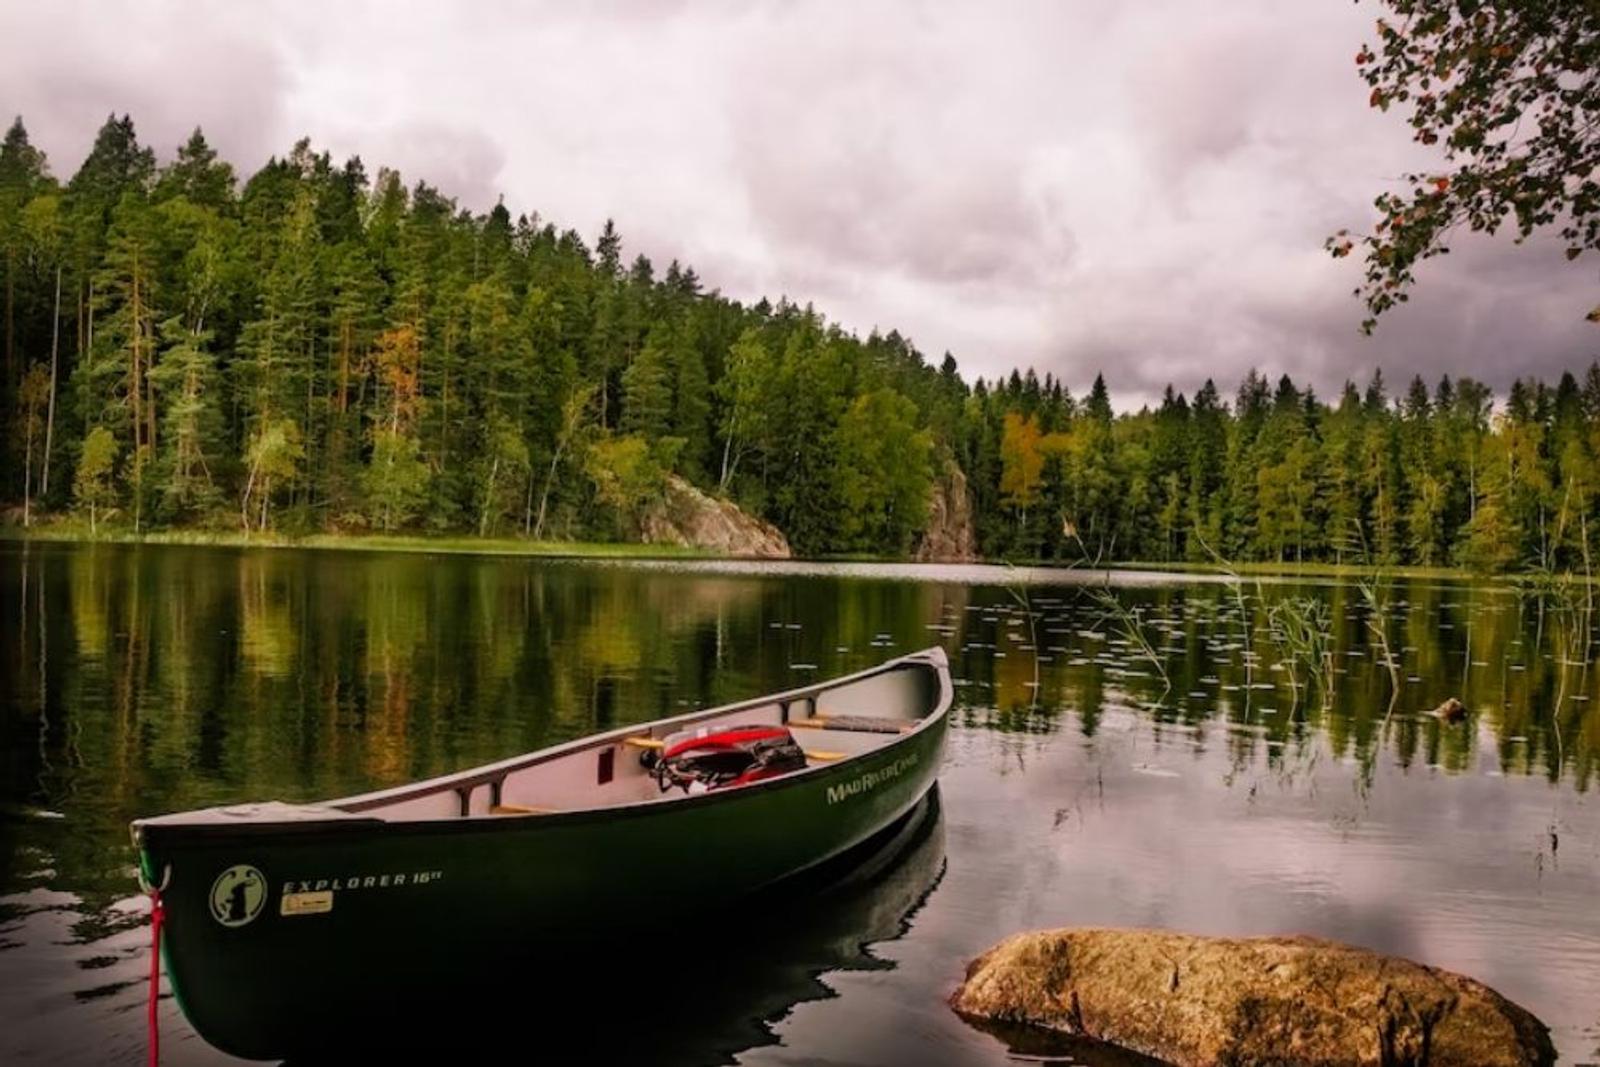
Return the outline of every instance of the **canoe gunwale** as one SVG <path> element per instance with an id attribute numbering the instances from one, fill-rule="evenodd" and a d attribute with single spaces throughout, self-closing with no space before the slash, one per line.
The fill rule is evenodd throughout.
<path id="1" fill-rule="evenodd" d="M 933 646 L 849 675 L 721 706 L 625 726 L 450 774 L 336 800 L 311 803 L 307 807 L 329 809 L 329 818 L 289 820 L 269 817 L 186 818 L 210 813 L 211 808 L 133 821 L 134 844 L 143 849 L 159 838 L 162 845 L 259 835 L 291 836 L 298 840 L 337 839 L 351 833 L 441 834 L 524 832 L 547 826 L 572 826 L 591 821 L 639 818 L 669 811 L 722 803 L 801 786 L 832 777 L 848 777 L 863 760 L 912 747 L 927 730 L 941 728 L 955 699 L 944 648 Z M 915 726 L 882 744 L 837 761 L 823 763 L 737 788 L 606 806 L 581 807 L 528 815 L 456 816 L 416 819 L 389 819 L 363 813 L 415 797 L 442 792 L 461 792 L 501 781 L 512 772 L 589 749 L 616 744 L 666 726 L 674 726 L 777 704 L 786 706 L 855 682 L 910 666 L 929 666 L 937 672 L 940 690 L 932 708 L 915 720 Z"/>

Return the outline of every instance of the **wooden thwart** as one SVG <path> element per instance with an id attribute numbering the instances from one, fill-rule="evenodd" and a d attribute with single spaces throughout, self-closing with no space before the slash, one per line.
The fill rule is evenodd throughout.
<path id="1" fill-rule="evenodd" d="M 893 719 L 864 715 L 830 715 L 824 714 L 802 719 L 791 720 L 787 725 L 797 728 L 882 733 L 904 733 L 915 729 L 916 720 Z"/>
<path id="2" fill-rule="evenodd" d="M 489 814 L 500 815 L 547 814 L 557 813 L 558 809 L 543 807 L 536 807 L 505 803 L 492 806 Z"/>

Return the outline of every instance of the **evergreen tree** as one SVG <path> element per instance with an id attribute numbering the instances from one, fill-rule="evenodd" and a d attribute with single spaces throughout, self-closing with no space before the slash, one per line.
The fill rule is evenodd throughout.
<path id="1" fill-rule="evenodd" d="M 650 335 L 638 357 L 622 376 L 624 396 L 623 431 L 651 440 L 670 435 L 673 414 L 672 371 L 669 352 L 670 328 L 659 325 Z"/>
<path id="2" fill-rule="evenodd" d="M 671 434 L 683 441 L 679 457 L 679 467 L 682 473 L 693 480 L 704 480 L 711 443 L 711 390 L 703 356 L 685 327 L 681 327 L 674 332 L 671 353 L 675 380 L 672 401 Z"/>
<path id="3" fill-rule="evenodd" d="M 174 162 L 162 170 L 156 186 L 156 198 L 163 200 L 181 196 L 192 204 L 225 213 L 232 207 L 235 180 L 232 167 L 220 159 L 198 127 L 178 150 Z"/>
<path id="4" fill-rule="evenodd" d="M 1288 377 L 1246 373 L 1230 406 L 1210 380 L 1188 397 L 1169 386 L 1156 409 L 1117 412 L 1101 375 L 1078 403 L 1056 374 L 1027 368 L 967 385 L 950 353 L 933 363 L 896 329 L 858 337 L 791 301 L 731 302 L 677 261 L 659 276 L 643 255 L 624 268 L 621 238 L 608 222 L 590 250 L 576 232 L 498 202 L 482 215 L 385 168 L 370 182 L 359 158 L 339 166 L 305 140 L 239 181 L 197 130 L 159 172 L 128 117 L 111 117 L 65 189 L 57 187 L 19 120 L 0 144 L 0 228 L 7 342 L 0 492 L 29 520 L 76 502 L 94 527 L 207 524 L 235 505 L 244 530 L 385 527 L 577 538 L 638 536 L 672 474 L 721 493 L 785 531 L 798 553 L 904 553 L 925 526 L 931 478 L 967 485 L 979 551 L 990 558 L 1284 559 L 1590 570 L 1600 504 L 1600 368 L 1512 384 L 1499 415 L 1490 389 L 1469 377 L 1409 382 L 1395 405 L 1380 370 L 1330 403 Z"/>
<path id="5" fill-rule="evenodd" d="M 28 201 L 46 185 L 48 174 L 44 154 L 32 145 L 21 118 L 17 116 L 0 143 L 0 253 L 3 257 L 4 286 L 3 307 L 3 365 L 0 370 L 0 401 L 7 409 L 20 372 L 17 300 L 25 254 L 26 233 L 23 223 L 23 212 Z"/>
<path id="6" fill-rule="evenodd" d="M 183 521 L 204 516 L 222 504 L 222 493 L 212 472 L 224 450 L 222 416 L 217 400 L 220 382 L 211 345 L 213 335 L 210 331 L 189 329 L 176 317 L 163 323 L 161 332 L 167 345 L 149 376 L 164 397 L 161 473 L 162 518 L 167 521 Z"/>

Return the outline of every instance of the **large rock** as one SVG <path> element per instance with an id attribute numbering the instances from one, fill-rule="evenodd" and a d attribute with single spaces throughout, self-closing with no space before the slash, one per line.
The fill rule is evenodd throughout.
<path id="1" fill-rule="evenodd" d="M 790 547 L 783 533 L 774 526 L 746 513 L 730 501 L 713 498 L 677 476 L 670 476 L 661 500 L 647 509 L 641 521 L 642 538 L 647 543 L 676 545 L 703 549 L 735 557 L 787 559 L 791 557 Z"/>
<path id="2" fill-rule="evenodd" d="M 1155 931 L 1080 928 L 1022 934 L 1009 938 L 972 963 L 950 1004 L 967 1018 L 1031 1025 L 1092 1038 L 1154 1057 L 1178 1067 L 1261 1067 L 1292 1064 L 1307 1067 L 1526 1067 L 1551 1064 L 1555 1058 L 1547 1028 L 1532 1015 L 1472 978 L 1354 947 L 1309 937 L 1210 938 Z"/>
<path id="3" fill-rule="evenodd" d="M 945 463 L 941 477 L 936 480 L 930 495 L 928 520 L 915 554 L 917 562 L 969 562 L 978 559 L 970 493 L 964 472 L 952 459 Z"/>

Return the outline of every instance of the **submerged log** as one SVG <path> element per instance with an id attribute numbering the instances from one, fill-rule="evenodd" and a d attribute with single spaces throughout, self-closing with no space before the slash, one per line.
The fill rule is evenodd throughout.
<path id="1" fill-rule="evenodd" d="M 1556 1058 L 1547 1028 L 1532 1015 L 1474 979 L 1371 951 L 1311 937 L 1211 938 L 1155 931 L 1080 928 L 1020 934 L 1009 938 L 973 962 L 950 1005 L 971 1020 L 1030 1025 L 1105 1042 L 1180 1067 L 1275 1064 L 1314 1067 L 1545 1067 Z"/>

